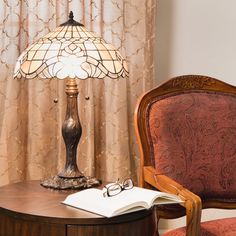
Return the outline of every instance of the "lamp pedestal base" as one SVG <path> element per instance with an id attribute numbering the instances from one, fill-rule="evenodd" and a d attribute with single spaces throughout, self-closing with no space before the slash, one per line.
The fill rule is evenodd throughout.
<path id="1" fill-rule="evenodd" d="M 89 177 L 83 177 L 85 176 L 78 178 L 62 178 L 57 175 L 48 179 L 42 180 L 40 184 L 44 187 L 49 188 L 60 190 L 78 189 L 85 189 L 87 188 L 99 186 L 101 183 L 101 181 L 96 179 L 97 178 Z"/>

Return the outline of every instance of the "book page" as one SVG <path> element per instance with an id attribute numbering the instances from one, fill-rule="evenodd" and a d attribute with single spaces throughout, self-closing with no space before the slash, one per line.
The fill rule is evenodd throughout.
<path id="1" fill-rule="evenodd" d="M 102 194 L 102 191 L 98 189 L 93 188 L 91 189 L 83 190 L 79 192 L 69 195 L 62 203 L 84 210 L 94 213 L 104 216 L 110 217 L 112 215 L 112 211 L 111 207 L 107 204 Z"/>
<path id="2" fill-rule="evenodd" d="M 154 198 L 151 203 L 151 205 L 166 204 L 180 203 L 184 202 L 177 196 L 172 194 L 160 192 L 160 193 L 157 198 Z"/>
<path id="3" fill-rule="evenodd" d="M 141 201 L 141 200 L 146 202 L 147 204 L 148 205 L 144 208 L 149 208 L 154 205 L 159 204 L 163 204 L 178 203 L 182 202 L 179 197 L 175 195 L 162 192 L 155 190 L 146 189 L 144 188 L 134 187 L 130 190 L 126 190 L 130 192 L 125 195 L 138 202 Z"/>

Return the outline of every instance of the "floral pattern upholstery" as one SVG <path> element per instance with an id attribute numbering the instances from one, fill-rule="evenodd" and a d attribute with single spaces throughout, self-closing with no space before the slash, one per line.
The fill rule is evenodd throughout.
<path id="1" fill-rule="evenodd" d="M 215 220 L 204 222 L 201 225 L 201 236 L 235 236 L 236 234 L 236 218 L 224 218 L 226 219 Z M 165 236 L 185 236 L 185 227 L 170 231 L 162 235 Z"/>
<path id="2" fill-rule="evenodd" d="M 236 97 L 228 94 L 211 92 L 190 91 L 184 93 L 163 97 L 149 106 L 148 125 L 150 127 L 149 140 L 153 156 L 153 163 L 157 171 L 170 177 L 204 199 L 223 199 L 226 201 L 236 201 L 236 102 Z"/>

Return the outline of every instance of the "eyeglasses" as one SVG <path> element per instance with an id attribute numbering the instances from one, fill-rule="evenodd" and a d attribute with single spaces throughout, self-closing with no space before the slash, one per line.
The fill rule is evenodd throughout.
<path id="1" fill-rule="evenodd" d="M 119 183 L 119 178 L 116 183 L 109 184 L 103 187 L 107 190 L 103 193 L 104 198 L 105 196 L 110 197 L 114 196 L 118 194 L 124 190 L 128 190 L 133 188 L 133 183 L 132 179 L 128 178 L 130 179 L 126 179 L 121 183 Z"/>

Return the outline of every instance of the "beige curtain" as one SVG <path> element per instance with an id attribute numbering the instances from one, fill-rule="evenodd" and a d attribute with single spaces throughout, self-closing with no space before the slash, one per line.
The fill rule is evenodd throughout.
<path id="1" fill-rule="evenodd" d="M 103 80 L 89 79 L 85 81 L 78 81 L 80 91 L 79 98 L 79 111 L 83 132 L 78 148 L 78 168 L 87 175 L 93 176 L 108 181 L 113 181 L 119 178 L 131 177 L 137 181 L 139 155 L 134 131 L 133 114 L 137 98 L 145 91 L 152 87 L 153 79 L 153 63 L 155 0 L 72 0 L 68 1 L 62 0 L 35 0 L 31 1 L 13 0 L 5 0 L 0 2 L 0 25 L 1 29 L 0 46 L 0 177 L 0 185 L 2 185 L 27 179 L 38 179 L 57 174 L 64 165 L 65 161 L 65 150 L 61 132 L 61 126 L 65 113 L 64 81 L 54 80 L 13 80 L 12 76 L 15 62 L 20 53 L 30 44 L 47 33 L 61 23 L 67 21 L 67 17 L 70 10 L 74 12 L 75 20 L 81 22 L 89 29 L 100 35 L 108 42 L 116 46 L 128 62 L 130 74 L 127 79 L 113 80 L 107 78 Z M 53 101 L 58 98 L 57 104 Z"/>

